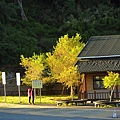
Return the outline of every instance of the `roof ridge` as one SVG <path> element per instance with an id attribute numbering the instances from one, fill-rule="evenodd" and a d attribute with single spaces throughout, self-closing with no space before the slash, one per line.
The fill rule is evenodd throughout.
<path id="1" fill-rule="evenodd" d="M 101 37 L 107 37 L 116 36 L 120 36 L 120 34 L 116 35 L 108 35 L 96 36 L 91 36 L 90 39 L 93 38 L 98 37 L 96 38 Z"/>

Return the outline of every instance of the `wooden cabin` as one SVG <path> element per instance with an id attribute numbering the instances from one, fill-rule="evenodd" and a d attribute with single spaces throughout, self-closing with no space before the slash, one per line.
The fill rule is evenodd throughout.
<path id="1" fill-rule="evenodd" d="M 78 69 L 81 74 L 84 74 L 82 78 L 82 83 L 80 86 L 78 97 L 81 98 L 86 98 L 90 100 L 105 99 L 109 99 L 109 97 L 110 89 L 108 89 L 104 88 L 103 82 L 102 78 L 106 75 L 107 75 L 107 71 L 111 71 L 120 73 L 120 35 L 111 35 L 107 36 L 94 36 L 90 38 L 83 49 L 78 56 L 78 60 L 77 65 L 78 63 Z M 116 86 L 113 96 L 113 98 L 119 99 L 120 97 L 120 86 Z"/>

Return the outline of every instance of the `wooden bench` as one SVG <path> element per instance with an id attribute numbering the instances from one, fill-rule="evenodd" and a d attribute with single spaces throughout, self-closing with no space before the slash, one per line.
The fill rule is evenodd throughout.
<path id="1" fill-rule="evenodd" d="M 63 102 L 66 106 L 70 103 L 74 104 L 74 102 L 77 107 L 79 104 L 79 103 L 83 103 L 81 104 L 86 105 L 87 101 L 87 99 L 82 99 L 80 100 L 60 100 L 56 101 L 57 105 L 58 106 L 63 104 Z"/>
<path id="2" fill-rule="evenodd" d="M 101 107 L 99 106 L 104 105 L 103 102 L 105 101 L 101 100 L 96 101 L 92 102 L 94 103 L 95 107 Z"/>
<path id="3" fill-rule="evenodd" d="M 66 107 L 70 102 L 70 100 L 57 100 L 59 101 L 55 101 L 57 102 L 57 106 L 64 104 L 62 103 L 66 104 Z"/>
<path id="4" fill-rule="evenodd" d="M 82 99 L 80 100 L 74 100 L 71 102 L 75 103 L 76 107 L 77 106 L 80 104 L 78 103 L 82 103 L 82 105 L 86 105 L 87 101 L 87 99 Z"/>
<path id="5" fill-rule="evenodd" d="M 109 102 L 111 101 L 102 100 L 98 100 L 98 101 L 93 102 L 96 108 L 97 107 L 109 105 L 115 105 L 115 107 L 119 107 L 118 106 L 120 103 L 120 101 L 113 101 Z"/>

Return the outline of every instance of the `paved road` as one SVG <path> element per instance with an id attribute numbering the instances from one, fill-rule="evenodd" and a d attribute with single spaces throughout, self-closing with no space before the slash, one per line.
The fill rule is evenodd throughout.
<path id="1" fill-rule="evenodd" d="M 1 115 L 0 120 L 102 120 L 104 119 L 99 119 L 93 118 L 95 119 L 91 118 L 87 119 L 85 118 L 79 117 L 81 118 L 75 117 L 72 118 L 68 117 L 63 117 L 49 116 L 43 116 L 29 115 L 25 115 L 21 114 L 23 115 L 18 114 L 14 114 L 4 113 L 0 113 L 0 117 Z"/>
<path id="2" fill-rule="evenodd" d="M 113 109 L 102 109 L 82 107 L 77 106 L 73 107 L 52 107 L 48 106 L 34 107 L 29 108 L 22 106 L 24 107 L 15 108 L 0 108 L 0 120 L 113 120 L 112 116 L 113 114 Z M 116 112 L 119 118 L 115 118 L 119 120 L 120 120 L 120 109 L 117 109 Z"/>

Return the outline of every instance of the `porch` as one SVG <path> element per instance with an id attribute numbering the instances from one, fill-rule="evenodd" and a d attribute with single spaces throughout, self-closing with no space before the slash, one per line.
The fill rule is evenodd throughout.
<path id="1" fill-rule="evenodd" d="M 90 101 L 103 100 L 109 100 L 110 96 L 110 91 L 108 92 L 97 92 L 95 91 L 91 93 L 89 92 L 79 93 L 78 97 L 80 98 L 78 99 L 88 99 Z M 113 92 L 112 100 L 113 99 L 120 99 L 120 91 L 116 91 L 118 92 Z"/>

